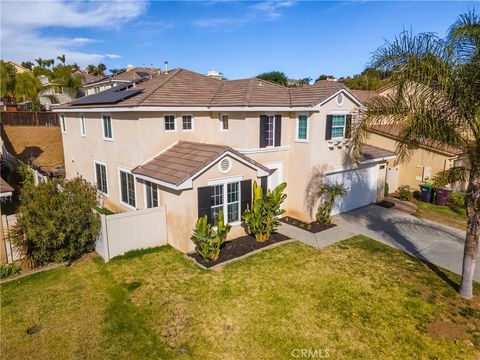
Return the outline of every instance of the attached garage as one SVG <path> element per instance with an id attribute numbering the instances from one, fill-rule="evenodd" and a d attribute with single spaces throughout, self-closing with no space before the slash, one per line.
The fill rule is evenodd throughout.
<path id="1" fill-rule="evenodd" d="M 332 214 L 336 214 L 345 212 L 368 205 L 379 200 L 383 197 L 386 172 L 386 161 L 395 157 L 395 154 L 389 151 L 368 145 L 362 145 L 362 155 L 365 161 L 357 167 L 352 168 L 330 169 L 326 171 L 325 183 L 331 184 L 336 183 L 344 184 L 349 194 L 344 198 L 338 198 L 335 202 Z"/>

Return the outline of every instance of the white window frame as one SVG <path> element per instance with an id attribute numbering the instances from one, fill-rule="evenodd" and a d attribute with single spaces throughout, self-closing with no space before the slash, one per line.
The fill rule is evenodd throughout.
<path id="1" fill-rule="evenodd" d="M 228 114 L 220 114 L 220 130 L 225 132 L 229 131 L 230 125 L 230 118 Z M 224 116 L 228 117 L 227 118 L 228 128 L 226 129 L 224 128 L 223 119 Z"/>
<path id="2" fill-rule="evenodd" d="M 222 209 L 224 216 L 224 223 L 233 226 L 237 226 L 241 224 L 241 219 L 242 215 L 241 210 L 241 205 L 242 201 L 241 194 L 241 181 L 243 180 L 243 176 L 237 176 L 233 177 L 230 177 L 212 180 L 208 181 L 208 186 L 217 186 L 219 185 L 223 186 L 223 205 L 222 203 L 223 209 Z M 228 223 L 228 193 L 227 195 L 228 186 L 227 185 L 233 183 L 238 183 L 238 190 L 239 198 L 238 196 L 239 215 L 239 219 L 240 220 Z"/>
<path id="3" fill-rule="evenodd" d="M 182 114 L 181 117 L 182 127 L 182 131 L 189 132 L 195 131 L 194 130 L 194 118 L 192 114 Z M 183 117 L 186 116 L 190 116 L 191 118 L 191 129 L 184 129 L 183 124 Z"/>
<path id="4" fill-rule="evenodd" d="M 85 118 L 84 114 L 80 114 L 80 133 L 82 137 L 86 137 L 86 127 Z"/>
<path id="5" fill-rule="evenodd" d="M 60 115 L 60 120 L 61 132 L 64 134 L 68 133 L 67 132 L 66 126 L 65 115 L 63 114 Z"/>
<path id="6" fill-rule="evenodd" d="M 272 145 L 266 145 L 265 149 L 266 148 L 274 148 L 275 146 L 275 142 L 276 124 L 276 115 L 279 115 L 277 114 L 264 114 L 268 117 L 267 120 L 268 121 L 271 116 L 273 119 L 273 128 L 272 141 Z M 265 139 L 266 141 L 268 140 L 266 139 Z"/>
<path id="7" fill-rule="evenodd" d="M 159 186 L 158 184 L 147 180 L 145 180 L 144 183 L 144 206 L 147 210 L 148 208 L 148 200 L 147 202 L 148 190 L 147 183 L 150 183 L 153 188 L 154 185 L 157 189 L 157 203 L 158 205 L 155 207 L 161 207 L 160 206 L 160 201 L 159 190 L 160 192 Z M 149 208 L 151 208 L 156 208 L 153 206 Z"/>
<path id="8" fill-rule="evenodd" d="M 310 123 L 308 114 L 304 113 L 297 113 L 296 118 L 295 136 L 295 140 L 296 142 L 307 143 L 309 140 L 309 125 Z M 307 117 L 306 134 L 306 138 L 304 139 L 299 138 L 299 127 L 300 121 L 299 117 L 301 116 L 305 116 Z"/>
<path id="9" fill-rule="evenodd" d="M 133 210 L 137 210 L 137 206 L 138 204 L 137 199 L 136 182 L 136 176 L 133 174 L 131 172 L 128 168 L 122 167 L 118 167 L 118 179 L 119 193 L 119 197 L 120 203 L 124 206 Z M 135 206 L 135 207 L 126 202 L 123 201 L 122 196 L 121 174 L 123 172 L 132 175 L 133 179 L 134 196 Z M 127 196 L 128 194 L 128 188 L 127 190 Z"/>
<path id="10" fill-rule="evenodd" d="M 171 114 L 165 114 L 164 117 L 164 131 L 167 132 L 176 132 L 177 130 L 177 119 L 175 115 Z M 168 116 L 172 116 L 174 120 L 174 129 L 166 129 L 166 117 Z"/>
<path id="11" fill-rule="evenodd" d="M 103 113 L 101 114 L 102 124 L 102 134 L 103 140 L 109 141 L 113 141 L 114 140 L 113 131 L 113 121 L 112 117 L 110 113 Z M 106 117 L 107 115 L 110 119 L 111 137 L 106 137 L 105 134 L 105 126 L 104 117 Z"/>
<path id="12" fill-rule="evenodd" d="M 347 118 L 347 114 L 345 113 L 333 113 L 332 116 L 332 134 L 331 139 L 334 140 L 340 140 L 345 138 L 346 124 Z M 344 123 L 343 127 L 342 136 L 338 137 L 339 136 L 335 137 L 333 135 L 333 129 L 335 128 L 339 128 L 342 126 L 334 126 L 333 123 L 333 116 L 343 116 L 344 118 Z"/>
<path id="13" fill-rule="evenodd" d="M 110 186 L 109 188 L 108 177 L 108 168 L 106 162 L 101 161 L 97 160 L 94 160 L 94 176 L 96 188 L 103 196 L 108 197 L 109 197 L 108 193 Z M 98 181 L 97 177 L 96 166 L 98 164 L 104 166 L 105 166 L 105 173 L 106 179 L 107 191 L 106 193 L 102 191 L 98 188 Z"/>

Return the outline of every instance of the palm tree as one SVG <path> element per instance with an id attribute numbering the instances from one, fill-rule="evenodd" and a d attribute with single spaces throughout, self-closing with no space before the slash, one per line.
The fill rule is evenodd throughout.
<path id="1" fill-rule="evenodd" d="M 57 55 L 57 59 L 61 62 L 61 64 L 65 65 L 66 57 L 65 59 L 65 54 L 62 55 L 58 56 Z"/>
<path id="2" fill-rule="evenodd" d="M 15 96 L 16 74 L 16 69 L 12 64 L 4 62 L 3 60 L 0 60 L 0 99 L 5 99 L 3 98 L 10 99 Z"/>
<path id="3" fill-rule="evenodd" d="M 347 197 L 348 191 L 344 185 L 345 184 L 337 183 L 331 184 L 323 184 L 319 189 L 317 195 L 320 201 L 318 208 L 317 207 L 316 220 L 325 224 L 332 224 L 331 214 L 336 199 L 340 197 L 343 198 Z"/>
<path id="4" fill-rule="evenodd" d="M 33 73 L 29 72 L 22 73 L 17 73 L 16 77 L 15 94 L 17 102 L 28 101 L 32 101 L 34 108 L 39 108 L 39 102 L 38 100 L 39 94 L 42 89 L 42 85 L 40 81 Z"/>
<path id="5" fill-rule="evenodd" d="M 469 169 L 455 167 L 450 170 L 451 174 L 468 172 L 469 184 L 466 197 L 467 229 L 464 252 L 462 276 L 459 292 L 463 298 L 470 299 L 473 295 L 473 273 L 478 250 L 480 231 L 480 19 L 473 10 L 461 15 L 451 28 L 446 40 L 429 33 L 414 35 L 409 32 L 403 32 L 392 41 L 379 48 L 374 54 L 372 60 L 372 67 L 381 71 L 391 72 L 392 93 L 383 97 L 378 97 L 369 102 L 368 108 L 360 112 L 357 126 L 352 137 L 351 154 L 359 161 L 359 149 L 370 126 L 381 123 L 399 128 L 401 140 L 396 144 L 399 161 L 408 158 L 412 150 L 422 145 L 430 146 L 438 144 L 460 147 L 465 150 L 469 160 Z M 452 176 L 444 176 L 451 180 Z"/>

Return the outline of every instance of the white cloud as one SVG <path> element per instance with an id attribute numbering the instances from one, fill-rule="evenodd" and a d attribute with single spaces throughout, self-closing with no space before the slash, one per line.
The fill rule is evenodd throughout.
<path id="1" fill-rule="evenodd" d="M 291 0 L 286 1 L 265 1 L 256 3 L 247 7 L 246 12 L 242 15 L 235 17 L 207 18 L 198 20 L 194 22 L 194 25 L 201 28 L 220 28 L 225 29 L 225 27 L 241 26 L 252 22 L 276 20 L 282 16 L 281 10 L 295 5 L 295 1 Z"/>
<path id="2" fill-rule="evenodd" d="M 122 24 L 138 17 L 146 10 L 148 3 L 144 1 L 133 0 L 113 1 L 96 1 L 70 2 L 58 0 L 48 1 L 2 1 L 1 22 L 1 33 L 0 37 L 2 45 L 0 52 L 0 58 L 17 61 L 30 60 L 40 57 L 45 58 L 54 58 L 61 54 L 65 54 L 68 62 L 75 62 L 83 66 L 89 63 L 95 63 L 107 58 L 117 58 L 121 55 L 113 54 L 101 54 L 82 51 L 81 47 L 96 42 L 95 39 L 80 37 L 69 38 L 65 37 L 44 35 L 45 31 L 52 27 L 72 29 L 79 28 L 104 28 L 114 30 Z"/>

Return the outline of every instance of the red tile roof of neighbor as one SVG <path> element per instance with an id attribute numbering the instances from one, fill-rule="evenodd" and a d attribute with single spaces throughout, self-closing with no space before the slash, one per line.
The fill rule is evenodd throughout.
<path id="1" fill-rule="evenodd" d="M 177 186 L 181 184 L 216 160 L 224 154 L 229 152 L 239 157 L 249 163 L 256 168 L 259 168 L 270 174 L 270 170 L 263 165 L 244 155 L 228 146 L 185 141 L 180 141 L 157 156 L 148 162 L 133 169 L 132 173 L 145 176 Z"/>
<path id="2" fill-rule="evenodd" d="M 100 107 L 137 106 L 191 106 L 208 107 L 215 106 L 219 107 L 226 106 L 314 106 L 340 90 L 345 88 L 355 100 L 355 96 L 341 83 L 334 81 L 319 81 L 313 85 L 305 85 L 301 87 L 289 88 L 255 78 L 235 80 L 221 80 L 183 69 L 176 69 L 166 73 L 155 73 L 150 78 L 135 85 L 135 90 L 141 90 L 141 92 L 115 103 L 104 104 Z M 56 109 L 74 107 L 96 107 L 100 105 L 80 105 L 67 104 L 56 107 Z"/>
<path id="3" fill-rule="evenodd" d="M 13 187 L 8 184 L 4 179 L 0 177 L 0 193 L 9 193 L 14 191 Z"/>

